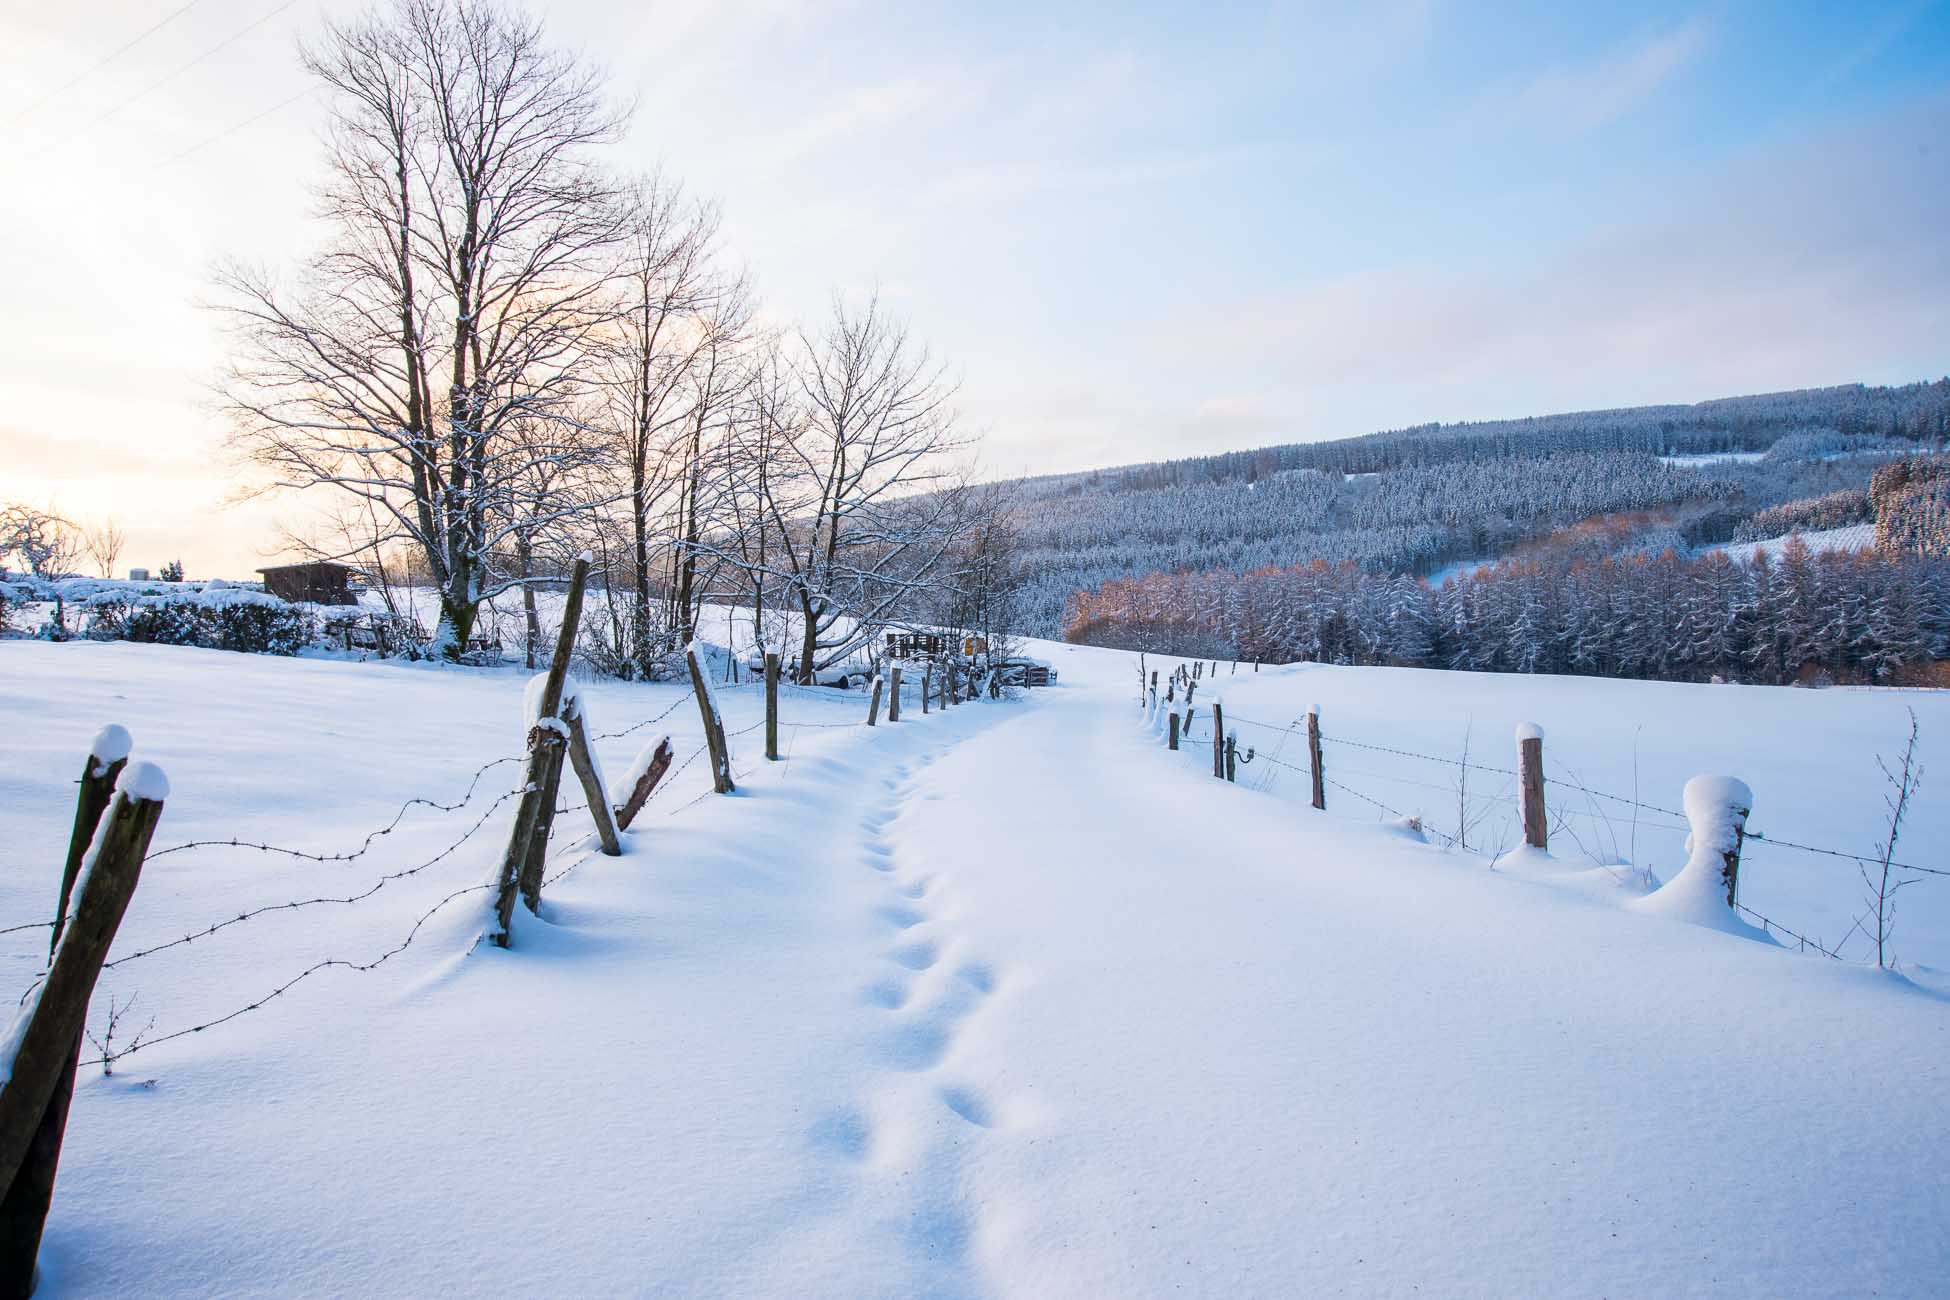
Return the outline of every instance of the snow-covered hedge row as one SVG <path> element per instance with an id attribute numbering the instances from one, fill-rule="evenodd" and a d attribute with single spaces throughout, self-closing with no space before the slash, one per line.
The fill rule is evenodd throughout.
<path id="1" fill-rule="evenodd" d="M 288 602 L 253 587 L 235 586 L 220 580 L 198 583 L 130 582 L 76 578 L 49 581 L 8 574 L 0 582 L 0 625 L 10 606 L 53 606 L 42 626 L 24 630 L 41 637 L 60 640 L 79 636 L 94 640 L 194 646 L 251 653 L 294 655 L 310 647 L 343 647 L 347 629 L 379 617 L 357 607 L 319 606 Z M 401 633 L 389 639 L 394 646 L 410 646 L 413 639 Z"/>

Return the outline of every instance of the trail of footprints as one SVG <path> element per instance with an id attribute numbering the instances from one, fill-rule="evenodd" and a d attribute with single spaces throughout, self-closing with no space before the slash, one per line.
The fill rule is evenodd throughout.
<path id="1" fill-rule="evenodd" d="M 885 924 L 892 938 L 883 955 L 882 973 L 865 987 L 865 1001 L 890 1015 L 891 1022 L 880 1042 L 883 1060 L 894 1070 L 919 1074 L 932 1071 L 946 1059 L 964 1023 L 980 1009 L 997 984 L 994 969 L 980 962 L 960 962 L 952 971 L 942 970 L 945 949 L 951 947 L 936 935 L 927 902 L 932 882 L 926 877 L 904 878 L 887 832 L 912 792 L 917 767 L 904 762 L 886 776 L 887 798 L 863 820 L 865 865 L 888 877 L 890 899 L 875 909 L 876 918 Z M 986 1130 L 995 1124 L 993 1103 L 981 1090 L 967 1085 L 941 1083 L 933 1095 L 948 1112 L 970 1126 Z"/>

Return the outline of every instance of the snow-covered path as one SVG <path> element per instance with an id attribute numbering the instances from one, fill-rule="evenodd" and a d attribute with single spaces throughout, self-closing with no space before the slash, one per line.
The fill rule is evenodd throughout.
<path id="1" fill-rule="evenodd" d="M 974 1118 L 951 1145 L 959 1191 L 953 1215 L 928 1211 L 958 1283 L 993 1294 L 1931 1295 L 1950 1266 L 1943 1153 L 1950 1145 L 1944 1074 L 1950 1007 L 1879 975 L 1628 912 L 1438 852 L 1382 827 L 1350 825 L 1209 780 L 1141 735 L 1120 671 L 1105 690 L 1060 690 L 1016 720 L 968 740 L 928 771 L 895 828 L 906 880 L 928 884 L 935 918 L 912 930 L 949 964 L 980 971 L 991 996 L 961 1026 L 930 1081 Z"/>
<path id="2" fill-rule="evenodd" d="M 1631 912 L 1562 867 L 1490 870 L 1485 860 L 1200 774 L 1201 754 L 1169 754 L 1140 726 L 1123 655 L 1053 646 L 1063 685 L 1030 698 L 860 728 L 858 696 L 796 691 L 787 704 L 789 762 L 758 758 L 750 689 L 724 692 L 741 793 L 712 798 L 697 765 L 632 833 L 624 858 L 578 860 L 571 816 L 542 922 L 520 917 L 514 951 L 470 948 L 480 918 L 464 906 L 439 913 L 412 950 L 374 974 L 325 973 L 253 1015 L 141 1052 L 111 1079 L 82 1077 L 46 1245 L 47 1295 L 647 1294 L 806 1297 L 1194 1295 L 1931 1296 L 1950 1267 L 1950 1003 L 1896 977 Z M 518 743 L 520 679 L 135 647 L 9 645 L 0 701 L 18 756 L 0 774 L 0 905 L 39 915 L 62 840 L 72 756 L 101 721 L 120 717 L 175 779 L 170 837 L 254 832 L 339 849 L 414 791 L 454 796 L 475 764 Z M 352 907 L 273 914 L 113 972 L 164 1031 L 238 1004 L 322 956 L 371 957 L 492 858 L 497 821 L 478 852 Z M 385 845 L 385 863 L 286 864 L 224 849 L 152 860 L 123 935 L 132 949 L 255 903 L 357 882 L 446 845 L 471 809 L 416 812 Z M 674 688 L 609 686 L 587 692 L 603 725 L 669 715 L 682 753 L 696 746 L 695 713 Z M 20 987 L 45 953 L 31 932 L 0 952 Z M 645 735 L 604 743 L 612 772 Z"/>

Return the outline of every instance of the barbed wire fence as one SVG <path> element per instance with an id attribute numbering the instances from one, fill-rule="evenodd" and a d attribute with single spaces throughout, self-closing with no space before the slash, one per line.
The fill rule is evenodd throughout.
<path id="1" fill-rule="evenodd" d="M 370 899 L 394 883 L 422 876 L 441 864 L 458 859 L 478 867 L 479 857 L 461 852 L 482 835 L 508 803 L 530 791 L 525 784 L 499 793 L 454 837 L 427 858 L 381 874 L 364 888 L 342 893 L 318 893 L 247 907 L 172 937 L 138 947 L 102 962 L 101 972 L 123 970 L 146 959 L 205 941 L 260 917 L 331 905 L 350 908 Z M 477 799 L 488 773 L 524 758 L 519 753 L 492 758 L 472 771 L 459 797 L 414 796 L 403 801 L 384 823 L 360 837 L 355 847 L 341 851 L 325 851 L 240 836 L 189 839 L 146 854 L 145 861 L 182 854 L 245 851 L 314 866 L 350 864 L 367 857 L 401 828 L 415 808 L 443 816 L 467 810 Z M 360 973 L 375 971 L 412 947 L 438 915 L 460 900 L 494 891 L 497 883 L 488 879 L 454 887 L 417 914 L 401 938 L 370 957 L 329 956 L 315 961 L 248 1001 L 160 1035 L 145 1035 L 113 1055 L 115 1062 L 161 1044 L 206 1032 L 264 1008 L 313 976 L 334 969 Z M 618 740 L 652 728 L 695 700 L 695 690 L 687 687 L 656 713 L 619 729 L 592 734 L 591 740 Z M 597 855 L 591 836 L 581 836 L 557 854 L 544 883 L 557 884 Z M 710 750 L 708 739 L 689 751 L 646 796 L 645 805 L 669 799 L 681 775 Z M 785 723 L 794 730 L 859 728 L 863 722 L 795 719 Z M 56 922 L 45 919 L 0 927 L 0 937 L 49 930 Z M 854 696 L 801 687 L 807 698 L 854 707 Z M 675 817 L 714 793 L 708 784 L 701 793 L 669 809 L 666 816 Z M 44 968 L 36 973 L 18 1000 L 24 1006 L 41 986 L 47 973 Z M 554 813 L 560 817 L 590 808 L 587 800 L 557 803 Z M 728 734 L 727 740 L 746 737 L 767 725 L 764 718 Z M 81 1060 L 82 1067 L 104 1065 L 103 1055 Z"/>
<path id="2" fill-rule="evenodd" d="M 1283 722 L 1245 716 L 1225 706 L 1222 719 L 1228 733 L 1238 725 L 1264 732 L 1262 743 L 1240 748 L 1239 764 L 1264 772 L 1248 786 L 1269 793 L 1280 773 L 1288 773 L 1349 797 L 1452 848 L 1467 847 L 1467 834 L 1479 821 L 1475 809 L 1505 807 L 1524 776 L 1520 770 L 1474 759 L 1429 753 L 1319 729 L 1314 737 L 1324 746 L 1406 760 L 1458 773 L 1463 779 L 1444 784 L 1408 775 L 1335 765 L 1331 773 L 1285 759 L 1287 741 L 1306 732 L 1306 717 Z M 1585 807 L 1570 806 L 1568 798 L 1549 800 L 1549 832 L 1567 834 L 1582 855 L 1603 869 L 1631 866 L 1649 884 L 1657 884 L 1650 870 L 1619 854 L 1617 827 L 1605 804 L 1633 817 L 1632 839 L 1643 824 L 1651 829 L 1690 834 L 1691 823 L 1685 812 L 1635 796 L 1593 787 L 1562 762 L 1556 774 L 1540 771 L 1538 785 L 1583 800 Z M 1202 680 L 1181 670 L 1171 675 L 1167 696 L 1159 696 L 1154 673 L 1141 701 L 1149 725 L 1174 711 L 1179 744 L 1212 744 L 1219 712 L 1195 693 Z M 1773 850 L 1804 853 L 1864 867 L 1884 866 L 1882 855 L 1802 842 L 1749 828 L 1743 830 L 1739 847 L 1743 858 L 1759 848 L 1764 858 Z M 1862 930 L 1866 916 L 1858 916 L 1840 942 L 1826 943 L 1734 899 L 1730 906 L 1765 931 L 1791 941 L 1796 948 L 1840 960 L 1849 939 Z M 1418 810 L 1412 813 L 1375 793 L 1378 784 L 1431 791 L 1458 802 L 1456 827 L 1445 829 Z M 1886 866 L 1909 880 L 1950 877 L 1950 868 L 1890 858 Z M 1505 779 L 1491 792 L 1471 793 L 1466 778 L 1476 773 Z M 1220 745 L 1237 739 L 1230 734 L 1217 738 Z M 1580 821 L 1590 828 L 1583 836 L 1577 829 Z M 1343 778 L 1368 783 L 1366 789 Z"/>

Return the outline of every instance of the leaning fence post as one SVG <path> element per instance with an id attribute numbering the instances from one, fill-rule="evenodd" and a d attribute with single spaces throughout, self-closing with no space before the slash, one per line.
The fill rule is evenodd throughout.
<path id="1" fill-rule="evenodd" d="M 899 721 L 901 693 L 902 666 L 898 662 L 890 667 L 890 680 L 888 706 L 888 722 L 894 723 Z"/>
<path id="2" fill-rule="evenodd" d="M 721 716 L 717 708 L 708 677 L 702 666 L 698 642 L 694 641 L 687 646 L 686 653 L 688 667 L 699 708 L 713 772 L 713 788 L 717 794 L 729 794 L 735 791 Z"/>
<path id="3" fill-rule="evenodd" d="M 779 696 L 780 660 L 777 652 L 767 652 L 764 657 L 765 707 L 765 748 L 766 758 L 771 761 L 779 761 Z"/>
<path id="4" fill-rule="evenodd" d="M 126 729 L 117 724 L 108 724 L 100 729 L 92 742 L 79 784 L 76 812 L 59 891 L 50 944 L 50 961 L 57 948 L 65 925 L 75 882 L 87 849 L 92 841 L 101 817 L 110 804 L 116 782 L 126 765 L 133 741 Z"/>
<path id="5" fill-rule="evenodd" d="M 1318 704 L 1310 705 L 1306 717 L 1308 746 L 1311 772 L 1312 796 L 1312 808 L 1325 810 L 1324 787 L 1325 783 Z"/>
<path id="6" fill-rule="evenodd" d="M 599 836 L 602 853 L 607 856 L 619 856 L 622 850 L 618 830 L 613 819 L 613 811 L 600 769 L 589 743 L 582 710 L 578 699 L 568 716 L 569 735 L 568 755 L 581 785 Z"/>
<path id="7" fill-rule="evenodd" d="M 1537 724 L 1525 722 L 1517 728 L 1521 814 L 1526 845 L 1541 850 L 1548 849 L 1548 833 L 1542 753 L 1543 731 Z"/>
<path id="8" fill-rule="evenodd" d="M 624 804 L 616 810 L 616 824 L 619 830 L 626 830 L 647 802 L 659 782 L 668 770 L 674 757 L 670 736 L 664 735 L 652 746 L 646 746 L 634 761 L 628 780 L 631 787 Z"/>
<path id="9" fill-rule="evenodd" d="M 1168 748 L 1173 751 L 1178 750 L 1180 733 L 1180 715 L 1175 709 L 1169 714 L 1168 723 Z"/>
<path id="10" fill-rule="evenodd" d="M 1222 700 L 1215 700 L 1212 707 L 1214 720 L 1213 743 L 1213 768 L 1215 778 L 1225 778 L 1224 756 L 1225 748 L 1223 706 Z"/>
<path id="11" fill-rule="evenodd" d="M 55 1178 L 88 1006 L 103 964 L 137 884 L 147 850 L 170 790 L 160 767 L 136 761 L 121 769 L 105 819 L 91 832 L 83 870 L 76 877 L 72 912 L 44 980 L 19 1010 L 10 1060 L 0 1061 L 6 1079 L 0 1086 L 0 1198 L 0 1294 L 25 1296 L 32 1291 L 35 1265 Z"/>
<path id="12" fill-rule="evenodd" d="M 558 763 L 567 732 L 559 720 L 563 690 L 580 620 L 583 595 L 593 556 L 585 551 L 574 564 L 555 652 L 538 698 L 534 701 L 523 793 L 518 805 L 509 842 L 498 873 L 495 906 L 495 928 L 490 941 L 503 948 L 510 946 L 514 900 L 531 855 L 531 845 L 546 806 L 552 817 L 551 773 L 559 773 Z"/>
<path id="13" fill-rule="evenodd" d="M 871 683 L 870 705 L 866 722 L 867 726 L 874 727 L 877 723 L 884 686 L 883 678 L 877 672 Z"/>

